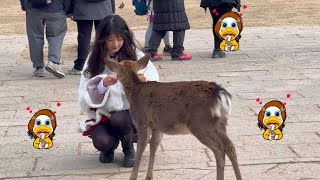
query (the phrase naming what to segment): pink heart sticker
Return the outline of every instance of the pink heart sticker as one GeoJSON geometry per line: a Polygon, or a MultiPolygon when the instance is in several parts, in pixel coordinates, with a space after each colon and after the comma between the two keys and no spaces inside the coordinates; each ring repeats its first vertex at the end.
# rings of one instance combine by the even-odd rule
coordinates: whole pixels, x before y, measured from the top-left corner
{"type": "Polygon", "coordinates": [[[287,96],[288,100],[291,96],[291,94],[288,93],[287,96]]]}
{"type": "Polygon", "coordinates": [[[25,109],[28,111],[31,109],[29,106],[25,109]]]}
{"type": "Polygon", "coordinates": [[[52,112],[55,114],[56,114],[56,111],[52,112]]]}
{"type": "Polygon", "coordinates": [[[286,106],[286,102],[283,102],[283,105],[286,106]]]}
{"type": "Polygon", "coordinates": [[[213,9],[212,12],[215,13],[217,12],[216,9],[213,9]]]}
{"type": "Polygon", "coordinates": [[[243,6],[243,9],[246,9],[247,7],[247,5],[245,3],[243,6]]]}
{"type": "Polygon", "coordinates": [[[241,18],[243,15],[242,13],[239,14],[241,18]]]}
{"type": "Polygon", "coordinates": [[[218,16],[220,14],[218,12],[214,15],[218,16]]]}
{"type": "Polygon", "coordinates": [[[262,101],[260,101],[259,104],[262,104],[262,101]]]}
{"type": "Polygon", "coordinates": [[[30,110],[29,113],[32,113],[32,110],[30,110]]]}
{"type": "Polygon", "coordinates": [[[61,106],[61,103],[59,101],[57,104],[57,107],[61,106]]]}
{"type": "Polygon", "coordinates": [[[257,97],[256,102],[259,102],[260,100],[260,98],[258,98],[257,97]]]}

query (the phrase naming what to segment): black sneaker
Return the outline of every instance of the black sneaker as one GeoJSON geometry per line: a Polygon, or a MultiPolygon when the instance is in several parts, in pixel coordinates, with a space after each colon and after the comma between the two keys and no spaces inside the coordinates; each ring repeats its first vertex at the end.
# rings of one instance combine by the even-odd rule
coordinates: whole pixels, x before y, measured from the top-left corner
{"type": "Polygon", "coordinates": [[[163,54],[167,55],[171,55],[172,51],[172,47],[169,45],[170,46],[165,46],[163,50],[163,54]]]}
{"type": "Polygon", "coordinates": [[[109,153],[105,153],[101,151],[99,157],[99,161],[102,163],[111,163],[113,161],[114,157],[114,152],[107,154],[109,153]]]}
{"type": "Polygon", "coordinates": [[[224,52],[219,49],[214,49],[213,53],[212,54],[212,58],[225,58],[226,56],[225,52],[224,52]]]}

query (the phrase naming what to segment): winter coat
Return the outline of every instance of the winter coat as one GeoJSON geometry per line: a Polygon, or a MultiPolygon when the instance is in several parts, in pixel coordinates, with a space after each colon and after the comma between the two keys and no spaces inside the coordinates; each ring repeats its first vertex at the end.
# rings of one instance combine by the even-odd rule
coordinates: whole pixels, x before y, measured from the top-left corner
{"type": "Polygon", "coordinates": [[[158,31],[178,31],[190,29],[190,27],[186,13],[185,14],[184,0],[155,0],[153,3],[154,16],[153,23],[153,30],[158,31]]]}
{"type": "Polygon", "coordinates": [[[86,0],[74,0],[73,11],[72,15],[74,20],[101,20],[108,16],[113,14],[112,4],[111,0],[106,0],[99,2],[89,2],[86,0]]]}
{"type": "MultiPolygon", "coordinates": [[[[31,9],[35,8],[41,10],[41,11],[50,12],[57,12],[62,11],[66,12],[70,11],[72,3],[72,0],[53,0],[50,4],[39,7],[33,4],[31,0],[20,0],[22,10],[31,9]]],[[[46,0],[42,0],[44,1],[46,0]]]]}
{"type": "Polygon", "coordinates": [[[221,5],[222,4],[228,4],[233,7],[237,9],[239,11],[240,11],[241,3],[240,5],[240,0],[201,0],[200,7],[206,8],[211,7],[217,7],[221,5]]]}
{"type": "MultiPolygon", "coordinates": [[[[115,84],[106,88],[106,92],[104,94],[100,94],[98,87],[101,80],[107,76],[113,74],[106,66],[106,68],[103,73],[94,77],[90,79],[82,75],[80,79],[79,92],[78,102],[80,105],[82,112],[87,112],[88,118],[84,120],[80,123],[80,127],[79,131],[84,132],[88,130],[92,126],[98,124],[101,120],[101,115],[104,115],[110,118],[111,114],[110,112],[114,111],[129,110],[129,104],[126,98],[122,85],[119,81],[115,84]],[[93,118],[96,121],[86,121],[93,118]],[[96,108],[96,111],[95,111],[90,108],[96,108]]],[[[150,60],[146,68],[139,71],[139,73],[143,73],[147,81],[159,81],[159,75],[155,67],[150,60]]],[[[137,50],[136,52],[138,60],[145,55],[141,51],[137,50]]],[[[83,69],[86,69],[87,63],[89,58],[87,58],[86,62],[83,69]]]]}

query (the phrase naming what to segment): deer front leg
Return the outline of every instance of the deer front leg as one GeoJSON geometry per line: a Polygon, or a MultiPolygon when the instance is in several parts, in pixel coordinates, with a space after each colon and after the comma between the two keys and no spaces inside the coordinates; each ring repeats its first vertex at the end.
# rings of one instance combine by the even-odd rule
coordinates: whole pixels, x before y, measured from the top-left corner
{"type": "Polygon", "coordinates": [[[150,136],[150,129],[146,127],[137,127],[138,136],[137,149],[137,153],[133,168],[131,175],[129,180],[137,180],[139,168],[141,160],[143,153],[144,152],[149,140],[150,136]]]}
{"type": "Polygon", "coordinates": [[[149,180],[153,179],[153,170],[155,158],[155,155],[158,147],[162,139],[163,135],[160,131],[154,130],[152,131],[152,135],[150,143],[150,153],[148,169],[146,178],[145,179],[145,180],[149,180]]]}

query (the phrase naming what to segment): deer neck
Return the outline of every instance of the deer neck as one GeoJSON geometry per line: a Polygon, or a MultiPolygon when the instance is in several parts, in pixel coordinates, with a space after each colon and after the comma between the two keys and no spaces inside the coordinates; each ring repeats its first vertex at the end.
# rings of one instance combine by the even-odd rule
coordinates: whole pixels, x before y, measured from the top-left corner
{"type": "Polygon", "coordinates": [[[138,85],[142,83],[141,82],[136,73],[132,72],[125,80],[122,84],[124,89],[124,91],[129,102],[131,102],[134,98],[140,91],[138,85]]]}

